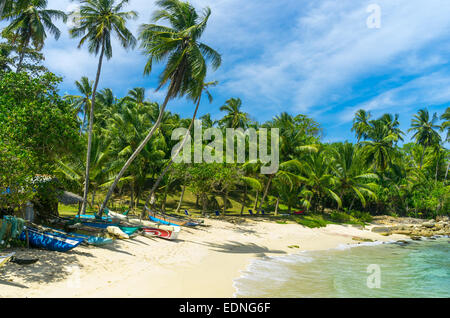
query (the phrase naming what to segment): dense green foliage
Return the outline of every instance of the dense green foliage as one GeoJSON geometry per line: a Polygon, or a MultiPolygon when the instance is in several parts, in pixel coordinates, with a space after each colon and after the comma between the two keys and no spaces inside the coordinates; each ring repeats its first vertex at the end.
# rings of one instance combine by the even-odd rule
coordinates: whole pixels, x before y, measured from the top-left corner
{"type": "Polygon", "coordinates": [[[10,188],[11,195],[1,195],[2,207],[14,207],[25,202],[32,196],[31,187],[31,181],[34,176],[40,174],[53,174],[56,161],[63,155],[73,151],[79,151],[80,140],[76,133],[78,126],[75,113],[70,106],[62,97],[58,95],[57,86],[61,80],[49,72],[40,77],[32,77],[25,73],[16,73],[10,72],[3,75],[0,79],[0,137],[1,152],[0,161],[0,189],[10,188]]]}
{"type": "MultiPolygon", "coordinates": [[[[200,41],[211,13],[208,8],[200,16],[190,4],[176,0],[161,0],[156,3],[162,8],[154,13],[153,22],[164,21],[166,25],[146,24],[141,26],[138,37],[141,48],[148,58],[147,64],[142,66],[145,74],[150,75],[155,63],[165,62],[157,89],[168,86],[168,93],[162,106],[146,98],[144,88],[131,88],[127,96],[117,97],[110,88],[98,89],[102,55],[112,58],[110,42],[113,29],[124,47],[134,47],[134,37],[125,26],[125,20],[136,16],[135,12],[121,12],[126,1],[90,0],[82,2],[81,25],[72,29],[70,34],[81,37],[80,45],[88,42],[90,53],[99,54],[99,66],[96,81],[90,81],[86,76],[76,82],[77,95],[59,96],[57,88],[60,79],[49,73],[38,75],[24,64],[27,49],[38,55],[45,39],[44,34],[33,34],[27,42],[28,18],[8,6],[1,17],[14,24],[5,30],[8,41],[0,50],[0,195],[2,208],[17,208],[34,196],[30,180],[37,175],[57,176],[67,189],[80,194],[89,189],[89,205],[108,204],[109,196],[127,198],[131,209],[142,208],[142,200],[148,201],[155,209],[165,210],[168,195],[180,195],[178,210],[182,205],[186,189],[197,197],[197,209],[203,212],[220,211],[226,215],[233,200],[241,205],[241,214],[248,209],[284,214],[303,209],[307,215],[291,219],[310,227],[323,226],[331,222],[361,223],[370,221],[372,215],[383,214],[422,217],[431,217],[450,212],[449,151],[445,146],[449,130],[449,108],[442,114],[431,114],[421,108],[411,121],[412,140],[407,140],[400,128],[398,114],[385,114],[377,119],[362,109],[356,113],[352,129],[358,142],[323,143],[321,125],[307,115],[283,113],[264,123],[253,122],[251,114],[244,113],[241,99],[235,97],[224,100],[221,109],[223,116],[214,121],[208,113],[201,118],[203,130],[212,127],[219,128],[226,137],[226,128],[278,128],[280,132],[280,170],[270,175],[260,174],[261,162],[229,163],[185,163],[172,165],[170,161],[173,147],[180,141],[171,140],[172,132],[178,127],[191,128],[192,118],[184,118],[165,109],[172,98],[187,96],[195,117],[201,97],[208,85],[204,81],[210,64],[213,69],[221,65],[221,55],[200,41]],[[157,177],[167,171],[160,183],[157,177]],[[15,34],[21,43],[12,41],[15,34]],[[22,20],[20,28],[13,23],[22,20]],[[5,189],[15,190],[7,195],[5,189]],[[24,72],[14,73],[21,68],[24,72]]],[[[28,0],[34,9],[28,14],[46,15],[46,1],[28,0]]],[[[203,140],[202,148],[207,150],[209,142],[203,140]]],[[[54,36],[60,34],[48,24],[54,36]]]]}

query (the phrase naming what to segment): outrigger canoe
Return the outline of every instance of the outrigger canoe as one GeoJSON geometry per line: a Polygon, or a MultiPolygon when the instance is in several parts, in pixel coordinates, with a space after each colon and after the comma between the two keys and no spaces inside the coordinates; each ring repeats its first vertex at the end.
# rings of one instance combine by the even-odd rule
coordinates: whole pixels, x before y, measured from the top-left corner
{"type": "Polygon", "coordinates": [[[182,219],[169,216],[156,212],[147,209],[150,220],[151,220],[158,223],[168,225],[183,226],[194,227],[200,225],[200,222],[189,219],[187,220],[182,219]]]}
{"type": "Polygon", "coordinates": [[[31,227],[27,227],[27,229],[20,234],[19,239],[23,241],[27,241],[26,231],[28,234],[28,238],[29,242],[32,247],[41,248],[53,251],[65,252],[70,250],[76,247],[81,244],[85,240],[81,238],[71,237],[61,234],[58,235],[53,232],[40,231],[40,230],[31,227]]]}
{"type": "Polygon", "coordinates": [[[57,229],[49,228],[46,227],[44,231],[49,232],[57,236],[64,237],[71,237],[76,238],[83,239],[83,243],[87,245],[100,246],[106,245],[112,243],[113,241],[112,239],[99,236],[86,235],[72,232],[65,232],[57,229]]]}

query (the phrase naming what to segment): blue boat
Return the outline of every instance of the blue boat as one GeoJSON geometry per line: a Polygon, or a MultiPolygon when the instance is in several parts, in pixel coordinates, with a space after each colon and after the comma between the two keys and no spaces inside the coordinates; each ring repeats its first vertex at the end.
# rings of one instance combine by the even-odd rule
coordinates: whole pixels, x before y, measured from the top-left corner
{"type": "MultiPolygon", "coordinates": [[[[80,215],[79,218],[83,220],[94,220],[103,221],[107,221],[111,222],[112,220],[112,218],[107,216],[102,216],[102,218],[101,219],[93,215],[83,214],[85,215],[80,215]]],[[[77,216],[76,218],[78,218],[77,216]]]]}
{"type": "Polygon", "coordinates": [[[100,246],[112,243],[113,241],[112,239],[101,237],[87,235],[76,233],[67,233],[57,229],[49,228],[49,232],[45,232],[56,236],[63,237],[76,238],[83,239],[84,243],[88,244],[89,245],[100,246]]]}
{"type": "Polygon", "coordinates": [[[27,231],[24,230],[18,238],[23,241],[27,241],[26,232],[28,232],[28,237],[30,246],[37,248],[41,248],[53,251],[65,252],[70,250],[76,247],[81,244],[84,240],[83,238],[69,237],[61,234],[57,235],[54,233],[49,233],[38,230],[34,228],[27,227],[27,231]]]}

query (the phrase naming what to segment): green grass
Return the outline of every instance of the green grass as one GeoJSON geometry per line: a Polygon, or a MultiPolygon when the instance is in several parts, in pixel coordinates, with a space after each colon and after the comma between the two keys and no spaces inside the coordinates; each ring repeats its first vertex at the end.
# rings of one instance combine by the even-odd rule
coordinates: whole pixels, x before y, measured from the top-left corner
{"type": "MultiPolygon", "coordinates": [[[[259,218],[263,217],[279,224],[297,223],[310,228],[314,228],[325,227],[329,224],[342,224],[365,225],[365,223],[371,222],[372,218],[368,213],[356,211],[351,211],[350,213],[338,211],[334,211],[330,213],[310,213],[301,216],[295,215],[285,216],[287,215],[280,215],[287,212],[288,207],[280,204],[278,216],[271,214],[253,216],[253,218],[259,218]]],[[[183,215],[186,208],[193,217],[197,217],[201,215],[201,207],[196,205],[196,195],[187,189],[184,196],[183,203],[180,209],[179,215],[183,215]]],[[[128,202],[129,198],[124,196],[120,197],[115,196],[110,202],[109,207],[112,211],[123,212],[129,209],[128,202]]],[[[229,197],[232,206],[227,209],[226,216],[240,216],[241,206],[241,198],[238,193],[229,197]]],[[[178,204],[180,193],[169,194],[166,203],[166,213],[174,213],[178,204]]],[[[65,205],[59,204],[59,212],[61,216],[75,216],[78,212],[78,205],[65,205]]],[[[244,217],[251,217],[248,212],[249,209],[253,209],[255,198],[252,194],[249,194],[246,206],[244,210],[244,217]]],[[[104,194],[100,193],[96,198],[96,207],[87,209],[87,214],[93,214],[101,203],[104,198],[104,194]]],[[[141,199],[136,211],[130,213],[137,215],[141,212],[144,206],[145,200],[141,199]]],[[[220,207],[223,203],[221,197],[216,197],[220,207]]],[[[223,213],[221,207],[219,212],[223,213]]]]}

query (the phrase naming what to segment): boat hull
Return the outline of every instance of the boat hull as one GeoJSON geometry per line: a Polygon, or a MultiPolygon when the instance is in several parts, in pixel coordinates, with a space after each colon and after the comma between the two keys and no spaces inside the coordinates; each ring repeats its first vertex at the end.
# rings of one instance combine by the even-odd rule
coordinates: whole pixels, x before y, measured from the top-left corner
{"type": "Polygon", "coordinates": [[[168,216],[152,211],[148,210],[147,209],[149,218],[153,221],[161,224],[168,225],[181,226],[194,227],[200,225],[199,223],[194,221],[188,220],[184,220],[173,217],[168,216]]]}
{"type": "Polygon", "coordinates": [[[178,237],[180,230],[179,228],[176,228],[172,231],[154,228],[143,228],[143,234],[144,236],[152,238],[153,237],[157,237],[170,240],[176,240],[178,237]]]}
{"type": "Polygon", "coordinates": [[[28,232],[28,237],[30,246],[37,248],[41,248],[53,251],[66,252],[76,247],[82,243],[84,239],[72,237],[68,237],[63,235],[57,235],[45,232],[40,231],[32,228],[27,228],[27,231],[23,231],[20,236],[19,239],[23,241],[27,241],[26,232],[28,232]]]}
{"type": "Polygon", "coordinates": [[[4,266],[7,262],[11,260],[11,259],[15,254],[14,252],[3,256],[0,256],[0,267],[4,266]]]}

